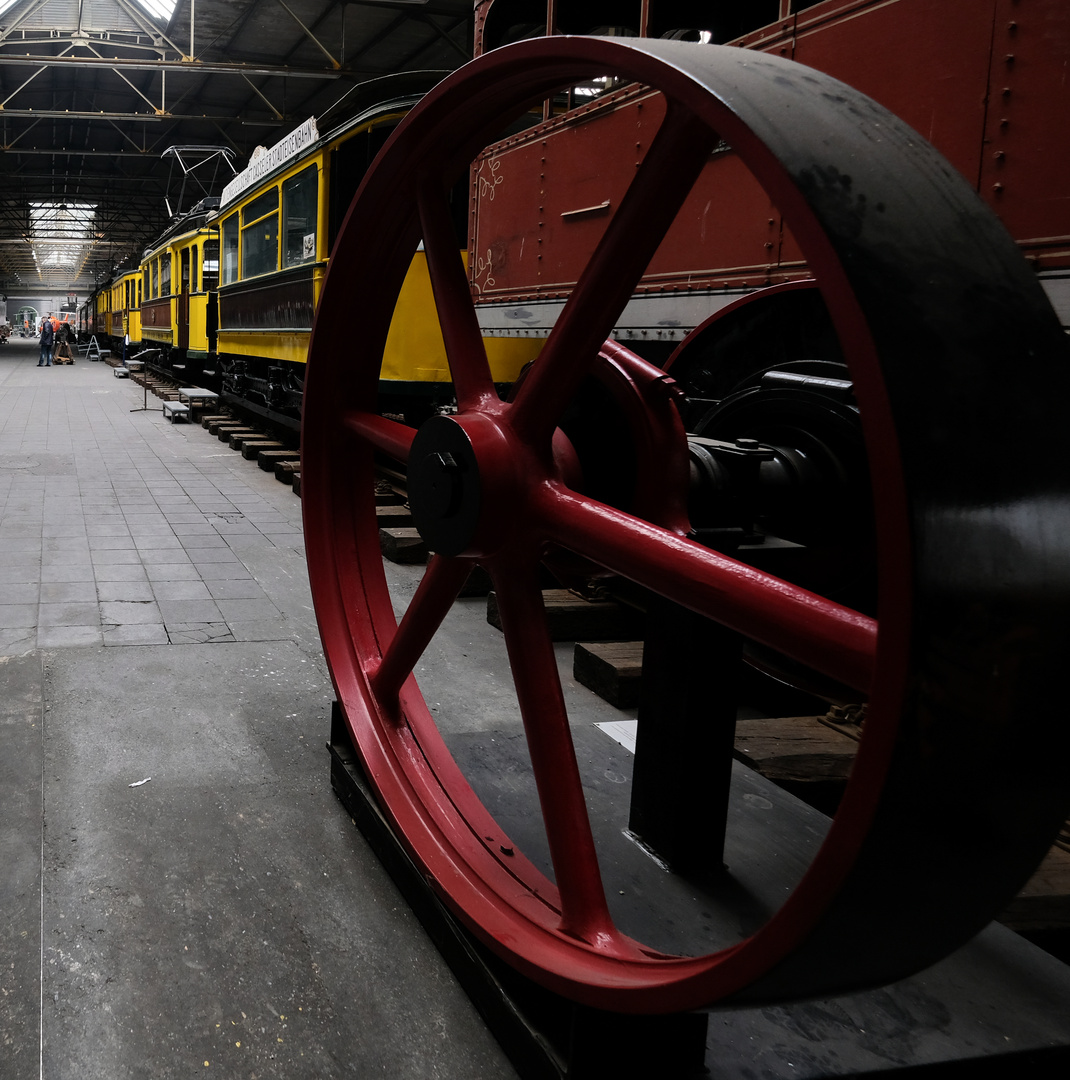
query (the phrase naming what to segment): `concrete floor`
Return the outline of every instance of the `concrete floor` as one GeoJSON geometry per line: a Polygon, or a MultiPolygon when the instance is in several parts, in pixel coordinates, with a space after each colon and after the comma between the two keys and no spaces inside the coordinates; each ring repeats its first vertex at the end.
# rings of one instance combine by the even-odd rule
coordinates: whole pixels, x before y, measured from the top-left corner
{"type": "MultiPolygon", "coordinates": [[[[38,369],[36,341],[14,340],[0,353],[0,1080],[109,1080],[200,1076],[494,1080],[517,1075],[330,789],[326,743],[332,697],[307,584],[298,498],[200,427],[165,422],[158,401],[101,363],[38,369]]],[[[952,958],[894,987],[818,1002],[716,1013],[710,1019],[706,1064],[722,1080],[854,1076],[940,1062],[1070,1047],[1070,969],[995,925],[952,958]]],[[[488,627],[482,601],[459,603],[416,671],[436,720],[483,796],[532,858],[540,859],[538,825],[522,798],[527,773],[509,758],[520,726],[500,634],[488,627]]],[[[630,755],[593,726],[622,716],[564,675],[564,686],[595,823],[604,815],[617,848],[609,897],[627,913],[653,863],[623,838],[612,814],[630,784],[630,755]]],[[[818,838],[827,821],[739,766],[739,813],[792,824],[768,859],[798,858],[800,825],[818,838]]],[[[395,603],[404,607],[421,570],[391,570],[395,603]]],[[[571,650],[562,644],[558,659],[567,673],[571,650]]]]}
{"type": "Polygon", "coordinates": [[[288,1077],[505,1078],[514,1072],[331,791],[325,747],[332,698],[307,585],[298,497],[199,427],[164,422],[157,398],[142,412],[143,391],[100,362],[37,368],[37,341],[14,339],[0,349],[0,1010],[0,1075],[5,1080],[48,1078],[288,1077]]]}

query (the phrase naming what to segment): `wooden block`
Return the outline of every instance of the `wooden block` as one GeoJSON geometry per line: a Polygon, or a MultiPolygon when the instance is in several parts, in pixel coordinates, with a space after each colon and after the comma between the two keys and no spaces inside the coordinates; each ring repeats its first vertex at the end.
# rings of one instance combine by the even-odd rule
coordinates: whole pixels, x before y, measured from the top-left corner
{"type": "Polygon", "coordinates": [[[402,495],[391,487],[381,484],[377,484],[375,492],[375,502],[376,506],[383,506],[398,505],[402,504],[405,500],[402,495]]]}
{"type": "Polygon", "coordinates": [[[845,735],[821,723],[816,716],[739,720],[736,725],[735,758],[755,769],[768,779],[780,784],[788,782],[846,781],[854,758],[857,742],[845,735]]]}
{"type": "Polygon", "coordinates": [[[384,557],[391,562],[402,564],[419,564],[427,561],[428,553],[425,542],[415,528],[393,527],[379,529],[381,551],[384,557]]]}
{"type": "Polygon", "coordinates": [[[573,674],[576,681],[592,690],[610,704],[618,708],[631,708],[638,705],[642,672],[643,642],[639,641],[624,642],[577,642],[574,651],[573,674]]]}
{"type": "Polygon", "coordinates": [[[413,524],[411,510],[407,505],[384,505],[376,507],[376,519],[380,527],[411,527],[413,524]]]}
{"type": "Polygon", "coordinates": [[[220,443],[229,443],[231,435],[241,432],[246,434],[251,432],[259,438],[263,438],[263,434],[255,429],[246,427],[240,420],[225,420],[220,423],[216,423],[212,428],[208,428],[208,432],[216,436],[220,443]]]}
{"type": "Polygon", "coordinates": [[[256,458],[257,462],[259,468],[265,471],[274,471],[275,463],[280,460],[300,460],[300,455],[299,451],[291,449],[285,449],[281,450],[263,450],[259,452],[256,458]]]}
{"type": "Polygon", "coordinates": [[[270,440],[249,440],[242,443],[241,451],[243,458],[254,461],[261,450],[277,449],[279,450],[286,449],[285,445],[281,442],[270,440]]]}
{"type": "Polygon", "coordinates": [[[240,427],[246,426],[232,417],[227,416],[214,420],[210,419],[207,423],[202,422],[211,435],[217,435],[218,431],[221,426],[240,427]]]}
{"type": "Polygon", "coordinates": [[[215,425],[214,433],[219,440],[228,443],[235,434],[254,434],[260,438],[264,438],[263,434],[256,430],[249,427],[245,424],[238,421],[228,420],[215,425]]]}
{"type": "Polygon", "coordinates": [[[1037,870],[1019,894],[998,917],[998,921],[1018,932],[1045,930],[1070,930],[1070,853],[1057,846],[1051,849],[1037,870]]]}
{"type": "Polygon", "coordinates": [[[241,450],[245,442],[256,441],[265,441],[267,437],[262,432],[243,427],[241,428],[225,429],[221,431],[220,438],[229,443],[231,449],[237,451],[241,450]]]}
{"type": "MultiPolygon", "coordinates": [[[[643,620],[637,611],[611,600],[591,600],[580,597],[566,589],[545,589],[543,593],[543,602],[550,634],[553,641],[594,641],[617,640],[641,637],[643,620]]],[[[496,594],[492,591],[488,596],[487,621],[498,629],[502,629],[496,594]]]]}
{"type": "Polygon", "coordinates": [[[203,415],[200,419],[201,426],[208,430],[210,423],[216,423],[235,419],[227,414],[216,414],[203,415]]]}
{"type": "Polygon", "coordinates": [[[300,471],[296,471],[293,473],[292,484],[292,490],[299,498],[301,495],[301,475],[300,471]]]}
{"type": "Polygon", "coordinates": [[[294,459],[284,459],[277,461],[274,466],[275,478],[281,482],[292,483],[293,474],[300,470],[300,457],[294,459]]]}

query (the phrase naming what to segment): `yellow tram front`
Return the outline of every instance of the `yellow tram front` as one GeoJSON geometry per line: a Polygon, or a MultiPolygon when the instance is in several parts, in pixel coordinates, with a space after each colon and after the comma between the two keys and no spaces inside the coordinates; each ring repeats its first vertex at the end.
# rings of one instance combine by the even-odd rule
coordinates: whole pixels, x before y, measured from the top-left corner
{"type": "Polygon", "coordinates": [[[120,357],[139,351],[141,340],[140,308],[142,277],[140,266],[118,271],[106,287],[110,293],[109,330],[109,343],[113,354],[120,357]]]}
{"type": "Polygon", "coordinates": [[[177,221],[158,243],[146,252],[141,264],[141,300],[139,314],[140,339],[143,346],[161,351],[157,366],[172,373],[179,381],[198,384],[214,379],[216,314],[215,289],[218,280],[219,252],[218,238],[206,223],[207,215],[216,209],[217,201],[206,199],[177,221]]]}

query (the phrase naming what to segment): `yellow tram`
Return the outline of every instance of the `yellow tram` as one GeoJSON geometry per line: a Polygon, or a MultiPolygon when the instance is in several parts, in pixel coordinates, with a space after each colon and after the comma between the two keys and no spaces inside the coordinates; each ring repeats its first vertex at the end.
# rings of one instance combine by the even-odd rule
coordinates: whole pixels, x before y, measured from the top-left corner
{"type": "MultiPolygon", "coordinates": [[[[333,242],[364,173],[391,131],[438,76],[436,72],[377,80],[360,88],[370,104],[322,137],[315,119],[310,119],[270,149],[261,151],[223,191],[219,210],[208,222],[219,236],[221,261],[218,294],[218,356],[223,398],[295,429],[300,421],[305,367],[312,325],[333,242]]],[[[405,285],[397,301],[381,373],[380,392],[384,407],[409,414],[427,412],[452,400],[452,385],[422,248],[414,252],[405,285]]],[[[537,353],[541,341],[497,338],[487,343],[494,381],[511,384],[522,366],[537,353]]],[[[458,247],[465,247],[467,192],[459,189],[456,201],[458,247]]],[[[363,331],[355,317],[350,339],[356,354],[363,331]]]]}
{"type": "Polygon", "coordinates": [[[215,374],[209,359],[214,357],[216,320],[215,288],[218,280],[219,240],[207,223],[208,215],[216,209],[219,200],[205,198],[189,212],[178,219],[156,244],[146,252],[141,262],[140,337],[143,346],[161,350],[161,365],[186,381],[201,382],[215,374]]]}
{"type": "Polygon", "coordinates": [[[110,346],[115,356],[124,356],[124,347],[128,353],[139,349],[141,341],[141,320],[140,313],[142,278],[140,265],[118,270],[102,289],[109,294],[108,306],[110,346]]]}

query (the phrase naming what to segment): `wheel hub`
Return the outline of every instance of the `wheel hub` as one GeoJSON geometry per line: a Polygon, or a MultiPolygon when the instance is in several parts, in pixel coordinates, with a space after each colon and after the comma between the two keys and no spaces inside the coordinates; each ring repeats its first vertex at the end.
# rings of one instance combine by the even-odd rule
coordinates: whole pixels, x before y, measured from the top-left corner
{"type": "Polygon", "coordinates": [[[446,555],[458,555],[470,547],[477,527],[483,503],[480,471],[473,446],[464,428],[451,417],[435,416],[425,422],[415,436],[408,466],[408,490],[414,525],[431,550],[446,555]]]}
{"type": "Polygon", "coordinates": [[[413,441],[408,466],[409,499],[414,525],[431,550],[441,555],[479,557],[491,554],[501,546],[519,519],[514,472],[520,452],[506,431],[488,416],[435,416],[423,423],[413,441]]]}

